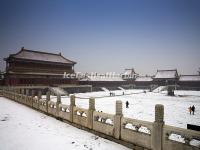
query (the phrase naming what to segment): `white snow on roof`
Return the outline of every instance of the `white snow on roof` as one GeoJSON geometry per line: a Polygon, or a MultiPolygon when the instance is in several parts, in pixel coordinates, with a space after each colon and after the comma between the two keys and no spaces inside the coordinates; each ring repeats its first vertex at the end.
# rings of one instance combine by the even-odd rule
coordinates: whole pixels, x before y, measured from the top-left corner
{"type": "Polygon", "coordinates": [[[132,75],[132,70],[126,70],[124,74],[125,75],[132,75]]]}
{"type": "Polygon", "coordinates": [[[124,71],[123,75],[135,75],[136,74],[134,70],[135,69],[125,69],[125,73],[124,71]]]}
{"type": "Polygon", "coordinates": [[[137,77],[135,81],[151,81],[154,80],[150,77],[142,76],[144,77],[141,76],[139,77],[137,77]]]}
{"type": "Polygon", "coordinates": [[[179,82],[180,81],[200,81],[200,76],[198,75],[184,75],[180,76],[179,82]]]}
{"type": "Polygon", "coordinates": [[[158,70],[154,78],[176,78],[176,70],[158,70]]]}

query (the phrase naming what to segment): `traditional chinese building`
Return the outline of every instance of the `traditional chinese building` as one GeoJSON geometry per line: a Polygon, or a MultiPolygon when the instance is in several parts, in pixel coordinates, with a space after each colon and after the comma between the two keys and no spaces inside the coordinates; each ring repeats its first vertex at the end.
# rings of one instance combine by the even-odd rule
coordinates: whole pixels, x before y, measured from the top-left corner
{"type": "Polygon", "coordinates": [[[48,85],[69,84],[74,84],[76,83],[76,79],[63,78],[64,72],[69,73],[74,73],[74,65],[77,63],[64,57],[61,53],[57,54],[38,51],[29,50],[25,49],[22,46],[22,49],[18,52],[16,54],[12,54],[8,57],[4,59],[6,62],[5,85],[48,85]]]}
{"type": "Polygon", "coordinates": [[[178,79],[179,78],[178,73],[176,69],[172,70],[157,70],[157,72],[154,78],[153,77],[153,82],[154,84],[163,85],[173,85],[177,83],[178,79]]]}
{"type": "Polygon", "coordinates": [[[153,83],[153,78],[150,76],[140,76],[136,78],[135,81],[135,85],[138,87],[145,88],[150,87],[153,83]]]}
{"type": "Polygon", "coordinates": [[[119,88],[117,87],[127,84],[127,81],[123,80],[121,76],[110,76],[105,74],[101,74],[89,75],[90,74],[84,76],[86,77],[82,79],[79,82],[79,84],[84,85],[91,85],[94,91],[103,90],[101,89],[106,88],[110,90],[115,90],[119,88]]]}
{"type": "Polygon", "coordinates": [[[178,84],[179,85],[181,89],[188,90],[188,89],[191,90],[200,90],[200,75],[181,75],[179,79],[178,84]]]}
{"type": "Polygon", "coordinates": [[[122,75],[122,78],[125,80],[130,81],[134,81],[138,75],[133,68],[129,69],[125,69],[125,71],[122,75]]]}

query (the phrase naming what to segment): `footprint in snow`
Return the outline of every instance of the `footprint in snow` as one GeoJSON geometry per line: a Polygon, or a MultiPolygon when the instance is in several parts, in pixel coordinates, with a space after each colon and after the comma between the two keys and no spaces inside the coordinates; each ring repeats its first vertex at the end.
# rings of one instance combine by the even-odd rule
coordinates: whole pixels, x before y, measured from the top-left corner
{"type": "Polygon", "coordinates": [[[88,148],[88,146],[86,145],[83,146],[86,148],[88,148]]]}
{"type": "Polygon", "coordinates": [[[9,120],[9,116],[10,115],[6,114],[5,115],[0,117],[0,121],[5,121],[9,120]]]}
{"type": "Polygon", "coordinates": [[[4,118],[0,120],[2,121],[7,121],[8,119],[8,117],[4,117],[4,118]]]}
{"type": "Polygon", "coordinates": [[[104,141],[104,143],[108,143],[108,141],[104,141]]]}
{"type": "Polygon", "coordinates": [[[41,116],[41,119],[45,119],[47,117],[45,116],[41,116]]]}

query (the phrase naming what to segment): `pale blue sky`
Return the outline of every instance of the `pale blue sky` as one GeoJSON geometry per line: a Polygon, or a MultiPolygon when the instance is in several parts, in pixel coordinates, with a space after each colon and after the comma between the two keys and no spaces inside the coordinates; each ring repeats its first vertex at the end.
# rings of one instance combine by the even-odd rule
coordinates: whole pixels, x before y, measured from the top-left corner
{"type": "Polygon", "coordinates": [[[56,0],[19,0],[15,1],[9,0],[0,0],[0,68],[2,71],[6,64],[2,62],[4,57],[6,57],[11,53],[15,53],[19,51],[22,46],[29,49],[45,51],[57,53],[61,52],[64,56],[77,62],[76,71],[87,72],[123,72],[124,68],[135,68],[136,72],[143,75],[148,74],[153,75],[157,69],[172,69],[177,68],[181,74],[195,74],[200,66],[200,0],[170,0],[166,1],[146,0],[56,0]]]}

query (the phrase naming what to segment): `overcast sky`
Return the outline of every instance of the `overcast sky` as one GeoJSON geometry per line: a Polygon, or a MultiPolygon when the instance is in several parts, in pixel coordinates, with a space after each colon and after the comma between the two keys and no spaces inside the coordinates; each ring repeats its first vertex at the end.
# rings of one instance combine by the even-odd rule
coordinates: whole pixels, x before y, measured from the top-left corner
{"type": "Polygon", "coordinates": [[[97,72],[101,73],[110,72],[115,72],[120,73],[126,68],[135,68],[136,72],[143,75],[147,74],[154,75],[157,69],[178,69],[179,73],[184,74],[196,74],[200,64],[200,0],[167,0],[169,1],[140,0],[63,0],[0,0],[0,70],[5,69],[5,63],[3,63],[3,58],[7,57],[9,54],[18,52],[22,46],[28,49],[57,53],[61,52],[64,56],[77,62],[75,70],[81,72],[97,72]]]}

